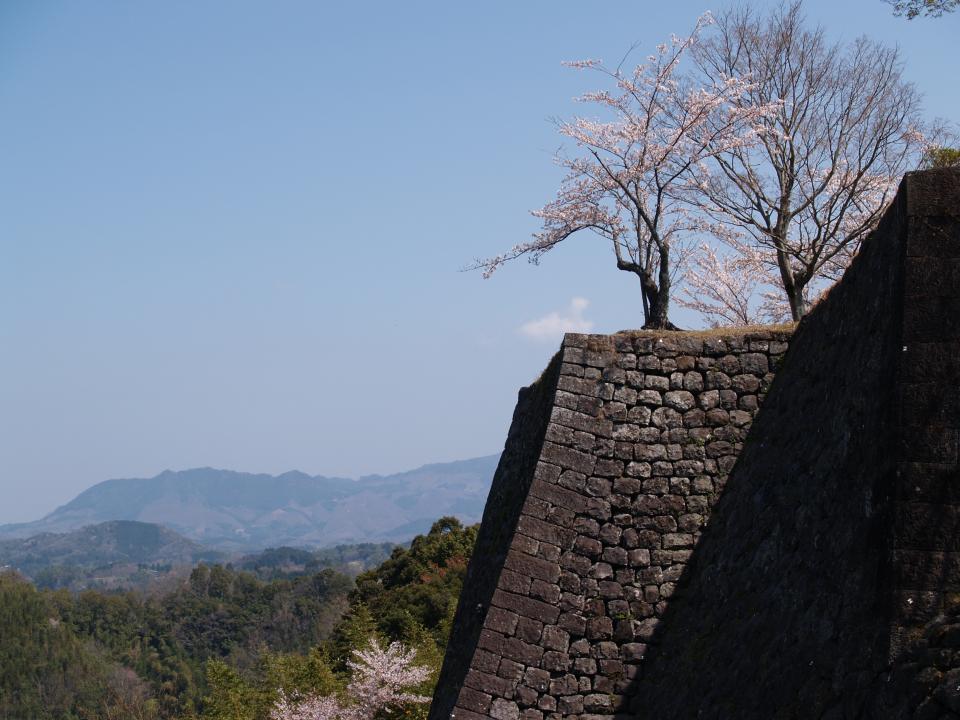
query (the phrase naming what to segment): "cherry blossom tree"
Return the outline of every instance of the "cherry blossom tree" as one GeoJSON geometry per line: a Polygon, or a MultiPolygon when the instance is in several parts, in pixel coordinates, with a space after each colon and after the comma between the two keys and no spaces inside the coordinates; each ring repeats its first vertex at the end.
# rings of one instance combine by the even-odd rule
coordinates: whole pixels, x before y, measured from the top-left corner
{"type": "Polygon", "coordinates": [[[270,716],[272,720],[359,720],[359,716],[353,707],[341,705],[340,701],[332,696],[321,696],[309,695],[299,699],[290,698],[281,690],[279,698],[275,704],[270,716]]]}
{"type": "Polygon", "coordinates": [[[776,271],[795,321],[809,311],[809,295],[838,277],[864,238],[876,226],[903,173],[916,166],[926,146],[919,116],[920,96],[914,87],[903,79],[899,52],[862,38],[845,48],[828,42],[822,28],[806,28],[798,1],[763,17],[746,5],[720,15],[714,33],[691,50],[708,84],[733,76],[750,76],[752,83],[732,101],[750,108],[779,102],[777,110],[758,119],[765,127],[754,144],[715,148],[708,161],[697,165],[700,208],[715,220],[747,234],[753,246],[776,271]]]}
{"type": "Polygon", "coordinates": [[[695,226],[689,205],[691,171],[711,156],[752,146],[756,141],[756,125],[773,110],[772,104],[751,102],[751,81],[732,73],[695,86],[681,69],[681,62],[712,18],[708,15],[701,16],[689,38],[674,37],[634,70],[609,69],[594,59],[567,64],[574,68],[601,73],[612,88],[588,93],[578,99],[598,107],[608,120],[579,117],[559,123],[559,133],[576,143],[577,155],[558,154],[556,161],[568,171],[554,200],[533,213],[544,225],[531,241],[516,245],[506,253],[474,263],[488,277],[508,260],[524,256],[536,264],[543,255],[574,234],[588,230],[611,244],[618,269],[636,275],[640,282],[645,328],[673,328],[669,318],[671,288],[695,226]]]}
{"type": "Polygon", "coordinates": [[[346,698],[342,700],[334,696],[308,695],[291,699],[282,691],[271,713],[271,720],[372,720],[378,713],[410,703],[429,703],[431,698],[409,691],[429,678],[430,668],[414,664],[416,652],[405,648],[401,643],[395,642],[384,648],[375,637],[370,640],[369,649],[353,651],[354,660],[346,662],[352,673],[352,678],[346,689],[346,698]]]}
{"type": "Polygon", "coordinates": [[[384,651],[374,637],[370,649],[354,651],[355,661],[347,662],[353,673],[353,679],[347,688],[348,694],[353,698],[362,719],[372,718],[380,709],[411,703],[429,703],[431,698],[409,692],[408,689],[420,685],[430,676],[429,667],[415,665],[415,651],[406,648],[398,642],[391,643],[384,651]]]}
{"type": "Polygon", "coordinates": [[[696,311],[703,315],[712,327],[729,326],[742,326],[783,322],[790,317],[790,311],[781,294],[776,292],[777,281],[755,248],[749,245],[732,240],[727,243],[727,252],[713,244],[702,242],[688,264],[684,276],[684,286],[677,300],[679,305],[696,311]]]}

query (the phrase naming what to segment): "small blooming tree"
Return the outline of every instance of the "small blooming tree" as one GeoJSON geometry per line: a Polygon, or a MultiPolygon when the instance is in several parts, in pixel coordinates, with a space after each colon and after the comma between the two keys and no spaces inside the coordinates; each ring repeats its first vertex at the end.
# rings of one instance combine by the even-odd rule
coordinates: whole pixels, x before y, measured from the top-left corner
{"type": "Polygon", "coordinates": [[[353,708],[345,708],[334,696],[318,696],[310,695],[297,700],[288,698],[282,690],[280,696],[275,704],[270,716],[272,720],[356,720],[359,716],[355,714],[353,708]]]}
{"type": "Polygon", "coordinates": [[[409,692],[410,688],[418,686],[430,676],[430,668],[414,665],[415,651],[407,649],[398,642],[391,643],[384,651],[374,639],[369,650],[355,651],[356,660],[347,663],[353,672],[353,679],[347,687],[348,695],[354,699],[359,716],[363,720],[373,717],[379,710],[409,703],[429,703],[431,698],[409,692]]]}
{"type": "Polygon", "coordinates": [[[752,104],[747,97],[751,82],[739,76],[719,77],[707,85],[694,85],[681,73],[681,61],[712,17],[702,15],[689,38],[674,37],[632,72],[610,69],[593,60],[569,63],[574,68],[599,72],[612,82],[613,89],[588,93],[579,99],[597,106],[610,120],[579,117],[559,124],[560,133],[573,141],[580,152],[573,156],[559,154],[556,161],[568,171],[555,200],[532,214],[543,220],[543,227],[530,242],[519,244],[504,254],[475,263],[487,278],[506,261],[525,255],[534,263],[558,244],[585,229],[611,243],[618,269],[636,275],[641,286],[645,328],[670,328],[669,314],[672,282],[693,225],[689,206],[690,172],[710,156],[753,144],[759,119],[772,112],[775,104],[752,104]]]}
{"type": "Polygon", "coordinates": [[[684,274],[684,286],[677,303],[683,307],[697,311],[704,316],[712,327],[729,326],[741,326],[784,321],[790,317],[789,307],[776,289],[777,280],[756,249],[744,243],[733,242],[726,253],[709,243],[702,243],[693,254],[684,274]]]}
{"type": "Polygon", "coordinates": [[[416,651],[409,650],[396,641],[384,649],[376,638],[371,638],[369,649],[353,651],[354,659],[347,663],[352,672],[352,678],[346,689],[346,698],[342,700],[333,696],[319,696],[311,695],[295,698],[288,697],[282,692],[271,713],[271,720],[371,720],[379,713],[411,703],[429,703],[431,698],[409,691],[429,678],[430,668],[414,664],[416,651]]]}

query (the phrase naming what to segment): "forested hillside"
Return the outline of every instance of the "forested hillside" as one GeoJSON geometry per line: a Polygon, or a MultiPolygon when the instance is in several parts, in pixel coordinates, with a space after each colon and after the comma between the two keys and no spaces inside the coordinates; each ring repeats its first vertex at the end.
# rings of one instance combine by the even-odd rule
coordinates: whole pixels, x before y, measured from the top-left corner
{"type": "Polygon", "coordinates": [[[266,580],[315,573],[323,569],[333,569],[351,576],[355,576],[378,565],[387,559],[395,546],[393,543],[362,543],[350,545],[338,545],[334,547],[317,550],[308,550],[290,547],[269,548],[259,553],[242,557],[235,565],[240,569],[249,571],[266,580]]]}
{"type": "MultiPolygon", "coordinates": [[[[13,571],[0,576],[0,716],[6,720],[171,719],[261,720],[267,718],[280,690],[326,694],[343,691],[349,674],[347,662],[354,650],[368,646],[371,637],[402,641],[416,649],[418,663],[429,666],[433,674],[421,690],[428,693],[435,678],[477,529],[445,517],[407,548],[397,547],[383,564],[355,579],[331,569],[263,580],[251,572],[218,565],[198,565],[178,588],[155,598],[136,593],[71,592],[38,589],[13,571]]],[[[286,550],[250,560],[262,576],[274,559],[279,567],[288,567],[291,560],[309,560],[286,550]]]]}
{"type": "Polygon", "coordinates": [[[134,521],[112,521],[89,526],[69,533],[44,533],[24,539],[0,540],[0,567],[7,566],[31,579],[39,587],[54,589],[61,587],[77,590],[92,588],[107,590],[122,588],[148,587],[175,569],[180,576],[199,561],[222,562],[228,557],[223,553],[208,549],[162,526],[134,521]]]}

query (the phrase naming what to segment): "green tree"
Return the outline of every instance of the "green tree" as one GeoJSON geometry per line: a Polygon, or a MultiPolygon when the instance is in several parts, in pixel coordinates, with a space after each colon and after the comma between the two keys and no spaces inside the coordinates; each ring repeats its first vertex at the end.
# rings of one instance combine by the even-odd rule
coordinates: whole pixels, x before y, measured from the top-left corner
{"type": "Polygon", "coordinates": [[[256,720],[257,716],[256,711],[259,704],[256,691],[245,682],[236,670],[220,660],[211,660],[207,665],[206,676],[209,692],[205,698],[202,716],[203,720],[256,720]]]}
{"type": "Polygon", "coordinates": [[[960,6],[960,0],[886,0],[884,1],[893,6],[895,15],[902,16],[912,19],[921,15],[934,17],[938,17],[942,15],[946,12],[951,12],[960,6]]]}
{"type": "Polygon", "coordinates": [[[377,624],[367,605],[362,602],[356,602],[350,608],[335,629],[328,645],[334,668],[341,673],[346,672],[346,662],[350,657],[353,651],[359,649],[366,649],[370,638],[378,635],[377,624]]]}
{"type": "Polygon", "coordinates": [[[260,673],[263,679],[262,685],[265,689],[264,694],[268,695],[270,706],[275,701],[277,691],[281,690],[288,695],[297,694],[311,694],[321,696],[334,694],[342,690],[341,684],[336,677],[324,652],[318,648],[314,648],[307,655],[293,654],[267,654],[262,658],[260,673]]]}
{"type": "Polygon", "coordinates": [[[931,147],[925,153],[922,165],[925,169],[957,167],[960,166],[960,148],[946,147],[931,147]]]}
{"type": "Polygon", "coordinates": [[[376,569],[357,576],[355,592],[351,595],[351,603],[362,603],[369,608],[381,633],[392,640],[401,640],[412,645],[414,632],[419,628],[430,632],[439,647],[445,647],[449,628],[444,621],[455,609],[476,538],[477,526],[465,527],[455,517],[444,517],[434,523],[429,532],[414,539],[409,549],[396,548],[389,559],[376,569]]]}
{"type": "Polygon", "coordinates": [[[60,617],[54,605],[24,579],[12,573],[0,574],[0,718],[30,718],[34,720],[70,720],[107,716],[104,689],[108,687],[111,664],[92,648],[87,646],[60,617]]]}

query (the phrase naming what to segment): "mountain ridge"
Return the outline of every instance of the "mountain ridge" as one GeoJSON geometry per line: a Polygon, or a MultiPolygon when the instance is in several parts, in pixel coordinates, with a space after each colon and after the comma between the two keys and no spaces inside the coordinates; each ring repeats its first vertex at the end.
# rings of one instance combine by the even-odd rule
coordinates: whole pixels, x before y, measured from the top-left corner
{"type": "Polygon", "coordinates": [[[109,479],[93,485],[37,521],[0,525],[0,539],[23,538],[45,532],[62,533],[105,522],[125,520],[159,524],[209,548],[228,551],[249,550],[280,546],[325,547],[340,543],[402,541],[427,530],[438,516],[453,515],[468,523],[479,520],[499,454],[430,465],[388,475],[370,475],[355,479],[310,475],[294,469],[278,475],[251,473],[205,467],[178,471],[166,470],[151,478],[109,479]]]}
{"type": "Polygon", "coordinates": [[[199,561],[215,561],[221,559],[222,554],[208,549],[162,525],[124,520],[116,520],[88,526],[64,533],[43,532],[26,538],[0,540],[0,566],[11,567],[30,576],[43,569],[52,566],[69,566],[77,568],[103,568],[119,564],[141,564],[162,563],[190,565],[199,561]]]}

